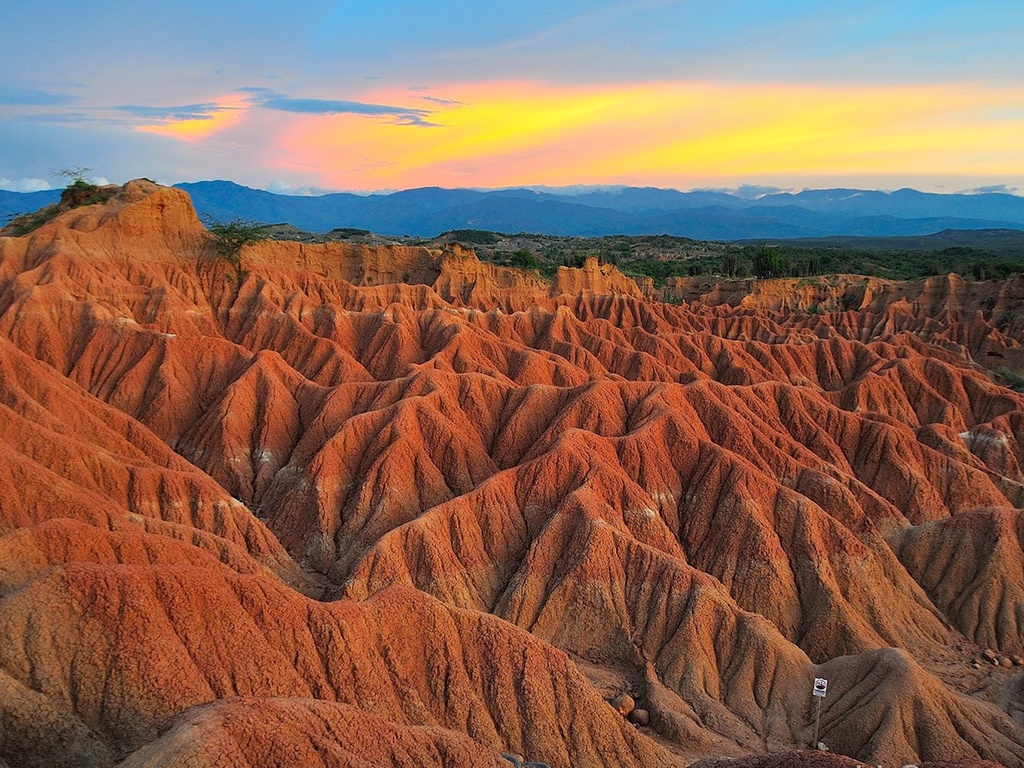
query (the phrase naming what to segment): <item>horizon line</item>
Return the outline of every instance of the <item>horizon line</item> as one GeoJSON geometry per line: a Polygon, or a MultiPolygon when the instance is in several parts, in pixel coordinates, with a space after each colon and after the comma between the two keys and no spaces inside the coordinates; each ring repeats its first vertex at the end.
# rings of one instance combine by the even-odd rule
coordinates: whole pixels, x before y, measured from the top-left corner
{"type": "Polygon", "coordinates": [[[427,185],[403,188],[385,188],[374,190],[328,189],[305,185],[288,188],[292,190],[316,189],[315,193],[310,192],[274,190],[274,181],[266,187],[254,187],[229,179],[201,179],[194,181],[178,181],[166,186],[176,186],[187,184],[226,182],[255,191],[265,192],[283,197],[322,197],[337,194],[346,194],[365,197],[376,196],[385,196],[398,193],[433,189],[447,191],[470,191],[484,193],[510,191],[530,191],[568,197],[590,194],[613,193],[628,189],[653,190],[686,194],[702,192],[728,195],[743,200],[753,201],[775,195],[822,191],[874,192],[886,194],[908,191],[929,195],[946,196],[962,195],[969,196],[996,194],[1024,199],[1024,190],[999,184],[989,185],[947,192],[929,192],[909,185],[889,188],[876,188],[844,186],[828,187],[775,187],[771,185],[743,184],[733,187],[704,186],[687,188],[629,184],[581,184],[559,185],[533,184],[492,187],[427,185]],[[767,191],[747,196],[738,193],[746,189],[767,191]]]}
{"type": "MultiPolygon", "coordinates": [[[[777,195],[794,195],[809,192],[845,191],[859,193],[863,192],[889,194],[908,191],[926,195],[947,196],[978,196],[992,194],[1024,199],[1024,190],[1002,184],[984,185],[978,187],[947,192],[926,191],[912,186],[902,186],[889,188],[877,187],[828,186],[780,187],[764,184],[740,184],[736,186],[703,186],[687,188],[629,184],[576,184],[564,185],[532,184],[492,187],[427,185],[404,188],[384,188],[373,190],[333,189],[309,185],[291,186],[277,179],[264,187],[253,186],[227,178],[184,180],[167,183],[140,176],[124,181],[143,180],[152,181],[162,186],[175,187],[186,184],[215,183],[228,183],[247,189],[281,197],[314,198],[343,194],[362,197],[387,196],[399,193],[433,189],[445,191],[468,191],[484,193],[515,191],[527,191],[570,198],[590,194],[614,194],[627,190],[652,190],[682,194],[703,193],[719,194],[750,202],[777,195]]],[[[0,191],[16,194],[29,194],[63,190],[61,186],[31,189],[11,189],[10,184],[0,187],[0,191]]],[[[89,180],[102,186],[111,183],[103,178],[89,180]]]]}

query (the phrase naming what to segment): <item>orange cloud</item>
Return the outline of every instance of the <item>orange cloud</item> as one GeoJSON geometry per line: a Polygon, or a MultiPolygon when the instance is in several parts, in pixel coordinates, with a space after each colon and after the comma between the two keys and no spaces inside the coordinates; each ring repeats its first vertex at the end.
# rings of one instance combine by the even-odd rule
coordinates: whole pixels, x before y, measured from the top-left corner
{"type": "Polygon", "coordinates": [[[226,97],[213,101],[216,107],[210,110],[209,117],[198,119],[167,120],[157,124],[145,124],[136,126],[136,130],[166,136],[188,142],[198,141],[239,123],[249,107],[248,101],[237,97],[226,97]]]}
{"type": "Polygon", "coordinates": [[[1024,89],[999,89],[952,85],[872,87],[689,82],[577,87],[564,87],[525,82],[450,84],[431,91],[458,104],[427,102],[406,92],[378,92],[359,96],[366,101],[434,109],[429,121],[441,127],[413,127],[358,115],[295,115],[272,147],[279,168],[316,166],[323,185],[359,189],[400,188],[424,185],[492,187],[525,184],[622,183],[690,186],[725,178],[840,174],[1024,174],[1024,89]]]}

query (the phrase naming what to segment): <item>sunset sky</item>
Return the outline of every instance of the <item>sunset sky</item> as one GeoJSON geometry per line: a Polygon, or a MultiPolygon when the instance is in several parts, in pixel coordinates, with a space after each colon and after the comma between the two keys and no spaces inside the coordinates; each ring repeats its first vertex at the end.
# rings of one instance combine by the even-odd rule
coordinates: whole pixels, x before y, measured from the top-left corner
{"type": "Polygon", "coordinates": [[[378,190],[431,186],[492,188],[522,185],[646,185],[684,189],[749,185],[792,189],[839,186],[890,189],[908,186],[931,191],[990,189],[1024,192],[1024,2],[945,2],[673,1],[531,0],[501,3],[424,0],[165,2],[110,0],[101,4],[4,1],[0,53],[0,188],[28,190],[63,184],[53,171],[68,166],[89,166],[96,177],[119,182],[142,175],[166,183],[222,178],[273,191],[378,190]]]}

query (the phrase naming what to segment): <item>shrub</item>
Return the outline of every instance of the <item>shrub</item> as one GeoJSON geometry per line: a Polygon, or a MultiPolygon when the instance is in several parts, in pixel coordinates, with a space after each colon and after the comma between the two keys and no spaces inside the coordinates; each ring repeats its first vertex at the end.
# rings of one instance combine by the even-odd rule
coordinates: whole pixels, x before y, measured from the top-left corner
{"type": "Polygon", "coordinates": [[[67,210],[82,206],[105,202],[116,192],[116,188],[103,188],[79,178],[67,186],[62,192],[60,204],[63,210],[67,210]]]}
{"type": "Polygon", "coordinates": [[[266,240],[268,237],[263,224],[240,218],[236,218],[226,222],[222,222],[206,214],[204,218],[204,223],[207,229],[207,244],[215,256],[231,264],[237,271],[241,272],[241,251],[248,245],[266,240]]]}
{"type": "Polygon", "coordinates": [[[489,231],[470,229],[456,229],[442,233],[441,237],[446,237],[451,240],[469,245],[494,245],[501,241],[498,234],[489,231]]]}
{"type": "Polygon", "coordinates": [[[1002,378],[1005,383],[1004,385],[1017,392],[1024,393],[1024,376],[1021,375],[1007,368],[1002,367],[995,372],[1002,378]]]}

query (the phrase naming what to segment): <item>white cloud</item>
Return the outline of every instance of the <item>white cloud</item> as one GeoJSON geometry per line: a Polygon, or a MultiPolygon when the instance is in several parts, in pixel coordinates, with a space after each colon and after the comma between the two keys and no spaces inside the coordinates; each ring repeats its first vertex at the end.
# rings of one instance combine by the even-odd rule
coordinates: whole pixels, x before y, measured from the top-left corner
{"type": "Polygon", "coordinates": [[[51,185],[46,181],[41,179],[29,178],[11,179],[0,177],[0,189],[8,191],[21,192],[33,192],[47,190],[51,189],[51,185]]]}
{"type": "Polygon", "coordinates": [[[796,191],[792,188],[785,188],[744,183],[736,187],[710,187],[698,188],[692,191],[724,193],[743,200],[757,200],[768,195],[796,191]]]}
{"type": "Polygon", "coordinates": [[[1005,184],[995,184],[960,190],[959,189],[958,194],[990,194],[994,193],[1016,195],[1020,193],[1020,188],[1013,186],[1009,186],[1005,184]]]}
{"type": "MultiPolygon", "coordinates": [[[[621,194],[627,187],[624,185],[615,184],[605,185],[596,185],[576,184],[574,185],[559,186],[539,185],[530,185],[525,187],[531,191],[544,192],[562,196],[566,196],[571,197],[595,193],[614,194],[614,195],[621,194]]],[[[504,189],[520,189],[524,187],[508,187],[504,189]]]]}
{"type": "Polygon", "coordinates": [[[319,196],[333,193],[337,191],[330,189],[311,186],[307,185],[303,186],[293,187],[280,179],[274,179],[267,188],[267,191],[279,195],[302,196],[319,196]]]}
{"type": "Polygon", "coordinates": [[[89,182],[97,186],[105,186],[111,183],[105,178],[96,176],[88,179],[89,182]]]}

